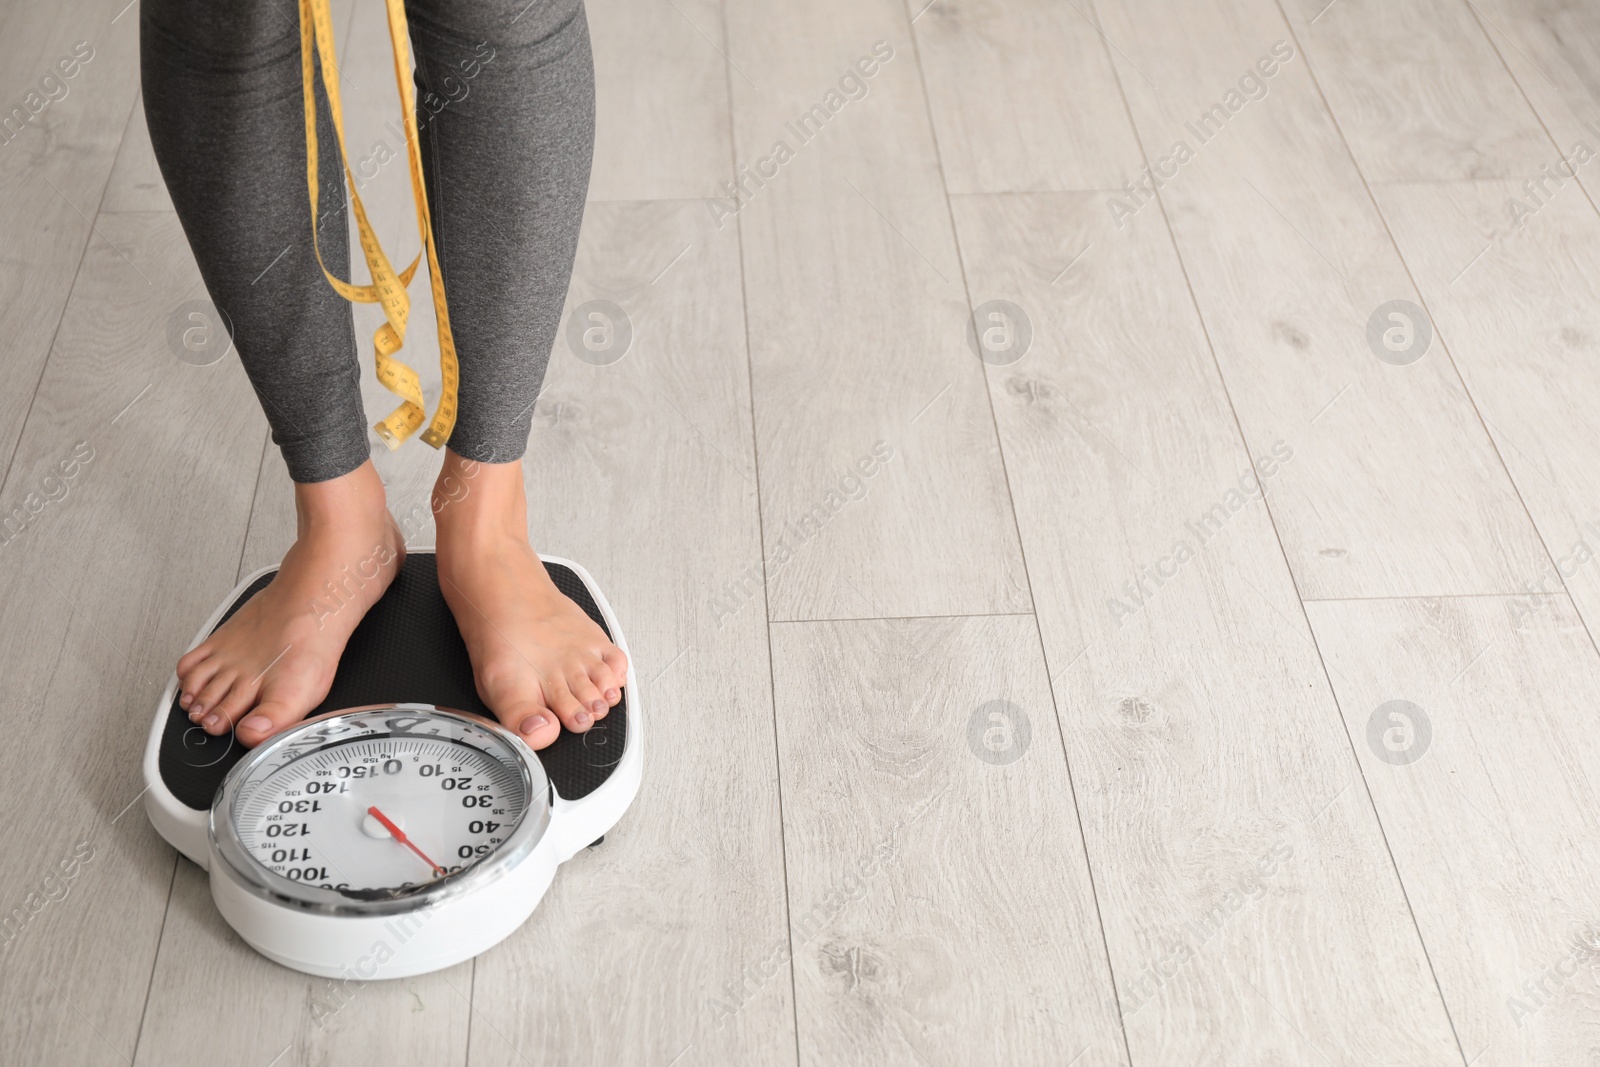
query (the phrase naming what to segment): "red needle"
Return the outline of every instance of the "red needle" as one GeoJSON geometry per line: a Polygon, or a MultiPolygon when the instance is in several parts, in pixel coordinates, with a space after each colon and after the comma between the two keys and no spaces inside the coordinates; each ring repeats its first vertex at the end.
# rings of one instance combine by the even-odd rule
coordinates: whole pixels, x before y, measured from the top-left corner
{"type": "Polygon", "coordinates": [[[428,857],[406,836],[404,832],[375,806],[370,806],[368,811],[392,836],[396,840],[407,847],[429,865],[431,871],[436,874],[443,874],[443,870],[428,857]]]}

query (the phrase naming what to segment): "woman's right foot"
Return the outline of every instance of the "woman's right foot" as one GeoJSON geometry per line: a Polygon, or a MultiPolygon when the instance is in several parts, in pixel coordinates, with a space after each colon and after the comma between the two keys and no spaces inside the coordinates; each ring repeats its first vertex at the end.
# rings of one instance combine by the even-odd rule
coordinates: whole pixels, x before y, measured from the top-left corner
{"type": "Polygon", "coordinates": [[[383,485],[369,459],[349,475],[323,482],[296,485],[297,537],[271,582],[212,634],[178,661],[179,703],[208,734],[220,735],[235,727],[239,740],[250,747],[300,720],[326,696],[350,633],[393,581],[404,555],[404,543],[386,505],[383,485]]]}
{"type": "Polygon", "coordinates": [[[620,702],[628,671],[628,659],[599,626],[555,585],[528,539],[526,502],[520,461],[496,464],[467,461],[448,449],[434,496],[439,584],[469,652],[478,694],[504,725],[514,730],[535,750],[552,744],[563,729],[583,734],[620,702]],[[446,491],[453,483],[460,492],[446,491]]]}

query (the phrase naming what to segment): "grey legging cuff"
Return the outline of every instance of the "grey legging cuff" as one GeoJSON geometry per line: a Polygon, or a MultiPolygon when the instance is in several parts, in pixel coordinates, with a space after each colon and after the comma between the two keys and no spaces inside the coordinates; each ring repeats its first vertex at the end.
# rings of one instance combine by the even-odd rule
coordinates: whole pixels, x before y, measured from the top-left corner
{"type": "MultiPolygon", "coordinates": [[[[429,205],[460,365],[458,418],[448,445],[461,456],[489,463],[522,457],[568,285],[588,183],[594,136],[593,66],[582,0],[406,0],[416,64],[417,114],[429,205]]],[[[294,6],[263,0],[223,5],[211,0],[144,0],[140,10],[142,99],[156,157],[211,299],[231,324],[235,346],[295,482],[314,482],[344,475],[370,454],[351,306],[323,278],[310,242],[299,38],[294,6]]],[[[317,91],[320,167],[318,239],[329,271],[351,280],[344,182],[319,71],[317,91]]],[[[351,168],[360,184],[386,169],[405,182],[405,146],[397,115],[375,145],[349,144],[351,168]]],[[[400,357],[419,369],[438,355],[433,339],[411,331],[400,357]]],[[[416,245],[385,232],[391,257],[416,245]]],[[[428,300],[426,277],[412,282],[413,300],[428,300]]]]}

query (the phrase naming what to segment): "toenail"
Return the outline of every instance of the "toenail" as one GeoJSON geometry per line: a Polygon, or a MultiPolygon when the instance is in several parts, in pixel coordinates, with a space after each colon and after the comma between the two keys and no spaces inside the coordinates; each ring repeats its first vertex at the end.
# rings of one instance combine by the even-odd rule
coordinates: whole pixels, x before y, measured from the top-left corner
{"type": "Polygon", "coordinates": [[[609,704],[614,705],[617,703],[620,697],[620,691],[614,688],[605,691],[605,699],[609,704]]]}
{"type": "Polygon", "coordinates": [[[519,728],[522,733],[529,734],[535,732],[544,726],[547,722],[546,716],[540,715],[535,715],[523,721],[519,728]]]}
{"type": "Polygon", "coordinates": [[[575,721],[578,726],[588,726],[592,720],[592,716],[586,711],[580,711],[574,717],[575,721]]]}
{"type": "Polygon", "coordinates": [[[598,700],[593,702],[590,708],[591,712],[597,716],[606,710],[606,706],[603,701],[598,700]]]}
{"type": "Polygon", "coordinates": [[[222,721],[219,715],[213,713],[206,716],[203,721],[206,728],[214,728],[220,725],[222,721]]]}
{"type": "Polygon", "coordinates": [[[264,716],[260,715],[253,715],[246,718],[239,724],[241,728],[252,731],[266,731],[271,729],[272,725],[271,720],[264,716]]]}

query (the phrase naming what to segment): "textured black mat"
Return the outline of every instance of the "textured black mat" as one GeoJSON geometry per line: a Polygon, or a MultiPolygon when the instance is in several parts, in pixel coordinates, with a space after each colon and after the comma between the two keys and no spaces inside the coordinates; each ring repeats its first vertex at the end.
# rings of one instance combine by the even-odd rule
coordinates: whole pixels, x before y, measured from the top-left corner
{"type": "MultiPolygon", "coordinates": [[[[394,583],[353,632],[327,698],[309,714],[369,704],[418,702],[494,717],[476,694],[468,654],[438,585],[434,553],[410,551],[394,583]]],[[[176,798],[193,809],[208,809],[225,775],[247,750],[231,734],[215,738],[192,724],[175,699],[170,708],[159,755],[161,778],[176,798]]],[[[626,689],[621,702],[585,734],[572,734],[563,729],[555,743],[537,753],[558,794],[571,801],[588,795],[609,777],[626,744],[629,704],[626,689]]],[[[546,564],[548,572],[558,587],[611,635],[594,600],[579,576],[564,566],[546,564]]],[[[257,580],[229,607],[223,621],[271,580],[270,572],[257,580]]]]}

